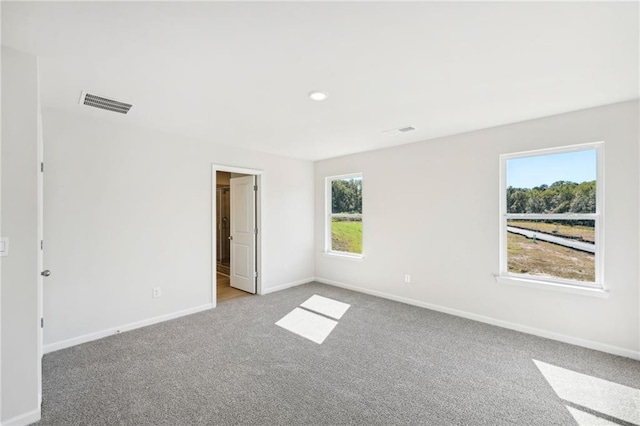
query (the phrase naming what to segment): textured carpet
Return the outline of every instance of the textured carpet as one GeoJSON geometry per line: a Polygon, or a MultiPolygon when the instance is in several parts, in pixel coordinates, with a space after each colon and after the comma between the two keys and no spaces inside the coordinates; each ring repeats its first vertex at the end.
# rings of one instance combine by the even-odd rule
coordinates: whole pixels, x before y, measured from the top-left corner
{"type": "Polygon", "coordinates": [[[159,425],[240,424],[263,425],[351,424],[374,425],[408,424],[431,425],[575,425],[566,407],[533,363],[533,359],[635,388],[640,388],[640,362],[573,346],[321,284],[312,283],[264,296],[241,298],[222,304],[218,308],[48,354],[43,359],[43,398],[42,425],[159,425]],[[351,304],[323,344],[318,345],[274,324],[314,294],[351,304]]]}

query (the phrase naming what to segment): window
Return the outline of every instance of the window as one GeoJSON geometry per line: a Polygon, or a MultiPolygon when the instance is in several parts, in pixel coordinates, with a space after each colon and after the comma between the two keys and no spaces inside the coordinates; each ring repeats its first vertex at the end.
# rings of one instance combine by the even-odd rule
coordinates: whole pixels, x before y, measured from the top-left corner
{"type": "Polygon", "coordinates": [[[603,203],[602,142],[561,148],[501,155],[501,277],[516,278],[546,283],[602,289],[603,285],[601,230],[602,226],[603,203]]]}
{"type": "Polygon", "coordinates": [[[326,207],[327,214],[326,231],[326,252],[341,255],[362,256],[362,173],[330,177],[326,178],[326,190],[327,194],[326,207]]]}

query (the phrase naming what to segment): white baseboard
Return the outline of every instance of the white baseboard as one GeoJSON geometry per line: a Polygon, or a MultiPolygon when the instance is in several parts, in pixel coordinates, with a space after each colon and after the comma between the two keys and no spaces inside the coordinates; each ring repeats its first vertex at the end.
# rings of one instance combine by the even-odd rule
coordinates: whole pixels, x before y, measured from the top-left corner
{"type": "Polygon", "coordinates": [[[314,281],[367,294],[391,300],[469,319],[489,324],[546,338],[592,349],[637,360],[640,360],[640,351],[636,351],[567,335],[510,322],[489,317],[420,301],[360,287],[318,277],[314,281]]]}
{"type": "Polygon", "coordinates": [[[300,285],[305,284],[312,282],[316,278],[312,277],[308,277],[310,278],[307,278],[284,284],[273,287],[268,287],[270,288],[263,289],[261,294],[264,295],[282,290],[300,285]]]}
{"type": "Polygon", "coordinates": [[[100,331],[57,342],[44,345],[43,350],[45,354],[80,344],[103,338],[108,336],[154,324],[207,310],[215,307],[211,302],[207,304],[155,317],[100,331]]]}
{"type": "MultiPolygon", "coordinates": [[[[50,344],[44,345],[43,350],[45,354],[102,338],[154,324],[192,314],[214,308],[214,304],[210,303],[204,305],[160,316],[155,317],[116,327],[80,336],[50,344]]],[[[261,292],[264,295],[314,281],[313,277],[307,278],[265,289],[261,292]]]]}
{"type": "Polygon", "coordinates": [[[19,415],[4,421],[0,423],[1,426],[26,426],[38,422],[41,418],[41,409],[37,409],[32,411],[19,415]]]}

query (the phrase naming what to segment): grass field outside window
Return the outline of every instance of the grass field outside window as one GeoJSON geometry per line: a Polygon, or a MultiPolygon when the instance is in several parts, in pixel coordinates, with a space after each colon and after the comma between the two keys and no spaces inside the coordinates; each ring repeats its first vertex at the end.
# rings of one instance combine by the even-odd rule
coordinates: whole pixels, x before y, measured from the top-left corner
{"type": "Polygon", "coordinates": [[[331,224],[331,243],[333,251],[362,254],[362,222],[361,218],[356,218],[352,220],[341,220],[341,218],[333,217],[331,224]]]}

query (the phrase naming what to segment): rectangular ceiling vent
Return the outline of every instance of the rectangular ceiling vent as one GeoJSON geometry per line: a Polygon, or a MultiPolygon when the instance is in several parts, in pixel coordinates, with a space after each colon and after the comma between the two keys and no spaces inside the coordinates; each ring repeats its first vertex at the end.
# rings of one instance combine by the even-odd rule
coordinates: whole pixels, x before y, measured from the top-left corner
{"type": "Polygon", "coordinates": [[[411,126],[403,126],[405,127],[401,127],[384,131],[383,133],[390,134],[394,134],[410,132],[416,130],[415,127],[411,126]]]}
{"type": "Polygon", "coordinates": [[[123,114],[127,114],[133,105],[126,103],[88,93],[86,92],[82,92],[81,98],[79,103],[83,105],[89,106],[106,110],[123,114]]]}

